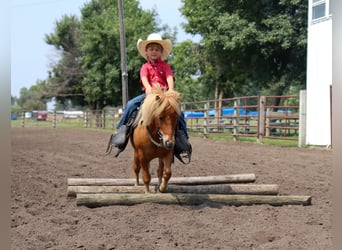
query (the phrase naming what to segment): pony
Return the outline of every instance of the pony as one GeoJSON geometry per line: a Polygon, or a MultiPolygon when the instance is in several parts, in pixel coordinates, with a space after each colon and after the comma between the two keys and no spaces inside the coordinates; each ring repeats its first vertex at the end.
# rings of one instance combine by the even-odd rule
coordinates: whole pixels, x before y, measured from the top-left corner
{"type": "Polygon", "coordinates": [[[175,133],[178,119],[180,112],[180,93],[171,90],[165,91],[158,87],[145,97],[145,98],[140,108],[136,119],[133,125],[134,129],[130,136],[130,141],[134,150],[134,154],[132,167],[135,174],[135,185],[139,186],[139,173],[142,169],[142,179],[144,183],[146,193],[150,193],[150,185],[151,177],[149,167],[150,169],[150,162],[157,157],[159,160],[159,165],[157,171],[159,191],[164,193],[167,189],[168,182],[172,175],[171,166],[174,160],[175,133]]]}

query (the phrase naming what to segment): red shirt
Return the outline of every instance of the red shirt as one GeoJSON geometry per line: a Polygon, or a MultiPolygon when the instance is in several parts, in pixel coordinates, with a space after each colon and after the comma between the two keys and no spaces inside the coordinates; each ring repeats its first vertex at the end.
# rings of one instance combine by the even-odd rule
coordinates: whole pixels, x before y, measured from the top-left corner
{"type": "MultiPolygon", "coordinates": [[[[169,76],[174,77],[173,73],[169,64],[159,59],[159,60],[153,63],[150,61],[142,65],[140,72],[140,78],[147,77],[148,80],[152,88],[154,88],[153,83],[159,83],[162,89],[168,89],[168,86],[167,79],[169,76]]],[[[142,87],[142,90],[145,91],[145,87],[142,87]]]]}

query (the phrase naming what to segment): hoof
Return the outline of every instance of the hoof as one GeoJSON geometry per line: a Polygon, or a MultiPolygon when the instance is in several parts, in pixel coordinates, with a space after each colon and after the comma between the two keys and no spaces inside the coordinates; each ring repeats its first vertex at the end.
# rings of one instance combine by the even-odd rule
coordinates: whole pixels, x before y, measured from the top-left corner
{"type": "Polygon", "coordinates": [[[158,192],[161,193],[166,193],[167,189],[168,188],[161,189],[159,185],[158,187],[158,192]]]}

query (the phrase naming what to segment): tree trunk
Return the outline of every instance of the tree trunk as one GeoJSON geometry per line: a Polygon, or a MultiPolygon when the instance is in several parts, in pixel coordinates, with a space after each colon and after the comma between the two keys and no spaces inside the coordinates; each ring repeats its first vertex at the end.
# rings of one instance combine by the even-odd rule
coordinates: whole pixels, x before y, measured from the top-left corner
{"type": "MultiPolygon", "coordinates": [[[[283,95],[286,88],[286,86],[284,85],[280,85],[279,82],[275,90],[275,95],[277,96],[281,96],[283,95]]],[[[275,98],[273,101],[273,106],[279,106],[281,103],[282,98],[275,98]]],[[[273,111],[277,112],[276,111],[279,109],[277,108],[273,108],[272,112],[273,111]]]]}

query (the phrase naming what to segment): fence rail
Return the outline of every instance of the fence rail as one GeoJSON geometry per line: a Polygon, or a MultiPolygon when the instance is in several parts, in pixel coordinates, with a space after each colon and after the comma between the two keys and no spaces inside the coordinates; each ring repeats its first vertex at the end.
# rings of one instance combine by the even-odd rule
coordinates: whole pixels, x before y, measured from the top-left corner
{"type": "MultiPolygon", "coordinates": [[[[299,110],[300,96],[249,96],[245,97],[228,98],[220,100],[209,100],[197,102],[183,102],[181,105],[189,133],[193,133],[200,134],[206,137],[211,135],[230,136],[235,140],[239,140],[240,137],[255,137],[258,142],[262,143],[264,138],[286,140],[298,140],[300,132],[299,127],[300,121],[299,110]]],[[[120,109],[116,108],[107,108],[102,110],[90,110],[74,112],[58,111],[49,111],[46,120],[39,120],[35,117],[29,116],[27,111],[22,111],[16,114],[18,119],[12,122],[12,126],[28,127],[33,126],[70,127],[98,128],[114,130],[121,117],[120,109]]]]}

